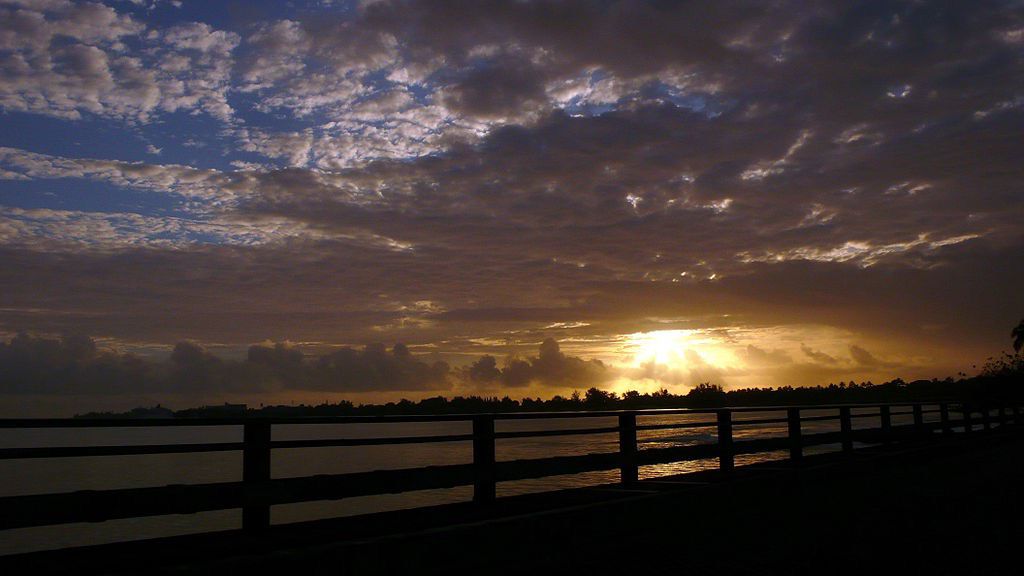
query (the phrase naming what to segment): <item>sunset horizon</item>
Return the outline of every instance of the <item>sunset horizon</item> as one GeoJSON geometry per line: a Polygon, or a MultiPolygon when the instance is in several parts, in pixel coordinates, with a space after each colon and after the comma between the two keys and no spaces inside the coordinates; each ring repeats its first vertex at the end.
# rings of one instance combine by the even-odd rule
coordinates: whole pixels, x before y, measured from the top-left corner
{"type": "Polygon", "coordinates": [[[752,344],[719,347],[697,338],[696,331],[669,330],[626,335],[618,357],[580,357],[562,352],[561,343],[549,338],[531,352],[522,344],[505,357],[484,354],[453,364],[435,352],[417,353],[400,342],[389,348],[383,344],[316,346],[266,341],[252,345],[240,352],[226,348],[209,350],[194,341],[182,341],[166,352],[127,353],[85,337],[48,337],[21,333],[0,346],[12,379],[35,382],[42,392],[20,389],[17,404],[4,405],[9,412],[0,416],[62,417],[90,413],[126,413],[130,409],[156,407],[179,410],[226,404],[256,407],[341,404],[372,405],[437,398],[475,397],[538,400],[579,397],[592,387],[620,398],[628,393],[685,395],[701,384],[719,387],[726,391],[857,385],[868,386],[892,382],[959,380],[992,371],[993,361],[1011,353],[1003,349],[961,371],[944,373],[933,365],[917,367],[919,372],[874,358],[864,349],[851,344],[847,357],[830,355],[799,342],[800,353],[829,358],[830,372],[811,370],[802,380],[786,375],[779,381],[756,371],[788,357],[783,348],[766,351],[752,344]],[[56,398],[45,393],[52,385],[85,388],[85,392],[56,398]],[[35,364],[14,361],[25,348],[36,350],[35,364]],[[65,368],[55,373],[42,374],[44,363],[65,368]],[[830,380],[814,379],[832,373],[830,380]],[[89,390],[102,385],[109,391],[89,390]],[[330,364],[329,373],[320,368],[330,364]]]}
{"type": "Polygon", "coordinates": [[[0,56],[0,413],[43,416],[156,404],[366,402],[462,395],[546,397],[594,387],[615,392],[667,390],[680,395],[706,381],[728,389],[942,378],[977,374],[987,360],[1009,349],[1009,332],[1024,315],[1024,192],[1021,181],[1024,14],[1012,3],[989,1],[960,5],[816,2],[758,6],[736,3],[447,2],[246,3],[226,9],[181,2],[33,2],[1,1],[0,56]],[[338,376],[305,382],[284,374],[290,362],[314,363],[332,357],[338,376]],[[242,363],[253,370],[250,379],[211,375],[208,362],[242,363]],[[383,348],[392,377],[355,378],[383,348]],[[193,376],[188,384],[162,374],[178,368],[193,376]],[[544,361],[540,348],[549,338],[557,344],[544,361]]]}

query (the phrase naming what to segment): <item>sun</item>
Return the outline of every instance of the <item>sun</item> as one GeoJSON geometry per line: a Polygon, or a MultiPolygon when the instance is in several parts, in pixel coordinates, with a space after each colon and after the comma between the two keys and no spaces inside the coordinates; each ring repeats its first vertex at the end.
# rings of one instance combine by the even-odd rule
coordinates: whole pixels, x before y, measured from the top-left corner
{"type": "Polygon", "coordinates": [[[682,359],[682,355],[687,348],[689,338],[693,331],[685,330],[662,330],[664,331],[642,332],[631,334],[628,339],[629,346],[633,348],[634,361],[638,364],[652,363],[669,365],[679,363],[682,359]]]}
{"type": "Polygon", "coordinates": [[[699,330],[658,330],[660,331],[639,332],[628,335],[626,339],[626,352],[631,354],[634,365],[639,366],[652,363],[673,367],[687,367],[695,364],[710,365],[722,368],[736,366],[740,361],[730,349],[717,339],[699,330]]]}

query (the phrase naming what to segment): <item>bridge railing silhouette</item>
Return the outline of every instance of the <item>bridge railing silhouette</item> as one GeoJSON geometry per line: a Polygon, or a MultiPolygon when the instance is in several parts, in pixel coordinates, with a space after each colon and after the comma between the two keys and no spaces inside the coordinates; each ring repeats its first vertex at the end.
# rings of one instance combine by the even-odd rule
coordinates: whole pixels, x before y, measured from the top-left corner
{"type": "Polygon", "coordinates": [[[497,483],[568,474],[619,469],[621,482],[627,486],[638,482],[640,466],[717,458],[722,473],[732,472],[738,455],[786,451],[792,464],[800,464],[806,447],[837,444],[843,452],[854,452],[855,443],[874,445],[912,440],[920,441],[1024,422],[1018,405],[974,411],[950,401],[916,403],[860,404],[568,412],[444,415],[269,418],[253,417],[159,419],[0,419],[0,428],[83,428],[201,426],[242,426],[243,442],[170,444],[36,447],[0,449],[0,459],[63,458],[238,451],[243,452],[242,481],[82,491],[0,497],[0,530],[48,525],[241,508],[243,529],[257,532],[270,526],[270,507],[274,505],[473,485],[473,500],[483,505],[495,500],[497,483]],[[271,451],[280,449],[438,443],[443,442],[472,442],[472,463],[286,478],[271,478],[271,451]],[[402,422],[472,422],[472,433],[422,436],[272,440],[272,428],[281,425],[349,424],[402,422]],[[496,460],[495,440],[618,433],[618,451],[503,461],[496,460]],[[637,433],[663,429],[716,429],[716,440],[710,443],[639,449],[637,433]],[[597,417],[617,418],[616,426],[522,431],[495,431],[496,420],[550,420],[597,417]],[[786,436],[735,440],[735,428],[785,424],[786,436]],[[706,421],[642,424],[643,417],[667,415],[707,415],[706,421]],[[839,421],[839,431],[805,433],[804,422],[839,421]],[[877,419],[878,427],[854,428],[855,419],[877,419]],[[785,417],[733,417],[784,411],[785,417]],[[894,424],[893,416],[912,416],[910,424],[894,424]],[[805,415],[809,411],[835,412],[823,415],[805,415]],[[924,416],[938,413],[937,421],[924,416]]]}

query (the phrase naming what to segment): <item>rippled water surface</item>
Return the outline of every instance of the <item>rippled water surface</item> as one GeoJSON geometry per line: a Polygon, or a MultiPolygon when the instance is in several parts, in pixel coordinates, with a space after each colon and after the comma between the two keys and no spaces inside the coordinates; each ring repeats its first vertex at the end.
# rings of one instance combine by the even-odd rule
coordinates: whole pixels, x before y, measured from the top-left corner
{"type": "MultiPolygon", "coordinates": [[[[241,480],[241,452],[211,453],[16,460],[0,460],[0,496],[241,480]]],[[[177,515],[0,531],[0,554],[234,528],[241,526],[240,509],[187,515],[177,515]]],[[[347,447],[278,449],[272,455],[272,475],[276,478],[465,463],[472,462],[470,442],[347,447]]],[[[243,433],[239,427],[173,427],[141,428],[0,430],[0,447],[12,447],[239,442],[243,433]]],[[[277,506],[272,508],[272,523],[282,523],[471,500],[473,488],[467,487],[277,506]]],[[[274,425],[273,440],[464,434],[472,432],[470,422],[433,422],[423,423],[274,425]]],[[[496,453],[498,461],[618,451],[617,433],[496,440],[496,453]]],[[[638,431],[639,449],[692,445],[717,441],[713,414],[639,416],[638,425],[708,422],[709,427],[638,431]]],[[[500,483],[497,496],[503,496],[615,482],[619,471],[615,470],[500,483]]],[[[616,418],[589,417],[568,419],[498,420],[497,432],[608,427],[617,425],[616,418]]],[[[745,419],[785,418],[785,412],[737,413],[734,417],[734,439],[786,436],[786,424],[743,425],[745,419]]],[[[717,459],[681,462],[640,467],[641,479],[696,471],[717,466],[717,459]]],[[[804,434],[838,431],[838,421],[804,422],[804,434]]],[[[736,465],[787,457],[784,452],[737,456],[736,465]]],[[[878,427],[878,417],[854,418],[853,428],[878,427]]],[[[836,411],[806,410],[802,416],[831,415],[836,411]]],[[[810,453],[836,450],[839,446],[819,446],[806,450],[810,453]]],[[[893,416],[893,424],[907,423],[910,416],[893,416]]]]}

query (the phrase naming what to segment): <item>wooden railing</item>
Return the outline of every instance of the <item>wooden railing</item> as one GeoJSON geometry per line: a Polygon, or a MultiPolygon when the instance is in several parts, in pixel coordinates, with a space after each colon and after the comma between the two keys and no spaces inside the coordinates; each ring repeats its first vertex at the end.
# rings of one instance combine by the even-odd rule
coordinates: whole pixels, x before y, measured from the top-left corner
{"type": "Polygon", "coordinates": [[[0,497],[0,529],[242,508],[244,530],[259,531],[269,526],[271,505],[473,485],[473,500],[484,505],[496,499],[496,483],[558,475],[619,469],[622,484],[636,484],[641,466],[717,458],[722,473],[733,471],[737,455],[787,450],[791,463],[800,464],[806,447],[835,444],[844,452],[853,452],[856,442],[870,444],[932,439],[956,433],[969,433],[1023,422],[1018,405],[971,413],[958,404],[943,401],[919,403],[616,411],[455,415],[305,418],[125,419],[0,419],[0,428],[69,428],[242,426],[244,441],[220,443],[0,448],[0,459],[64,458],[235,451],[243,451],[242,481],[0,497]],[[472,442],[472,463],[288,478],[271,478],[271,452],[279,449],[436,443],[441,442],[472,442]],[[472,422],[472,433],[425,436],[273,440],[272,427],[283,425],[398,423],[404,422],[472,422]],[[618,433],[618,452],[500,461],[495,459],[495,441],[501,439],[603,434],[618,433]],[[638,449],[638,433],[660,429],[716,429],[718,441],[704,444],[638,449]],[[546,420],[597,417],[617,417],[617,426],[523,431],[495,431],[496,420],[546,420]],[[786,436],[734,440],[734,428],[786,424],[786,436]],[[715,417],[694,422],[637,424],[644,417],[695,414],[715,417]],[[805,434],[803,422],[839,420],[839,431],[805,434]],[[853,419],[877,419],[878,427],[854,429],[853,419]],[[733,416],[784,411],[786,417],[738,418],[733,416]],[[912,416],[911,424],[893,425],[893,416],[912,416]],[[926,421],[925,414],[938,414],[938,421],[926,421]],[[806,411],[835,413],[807,416],[806,411]],[[961,416],[952,420],[951,411],[961,416]]]}

